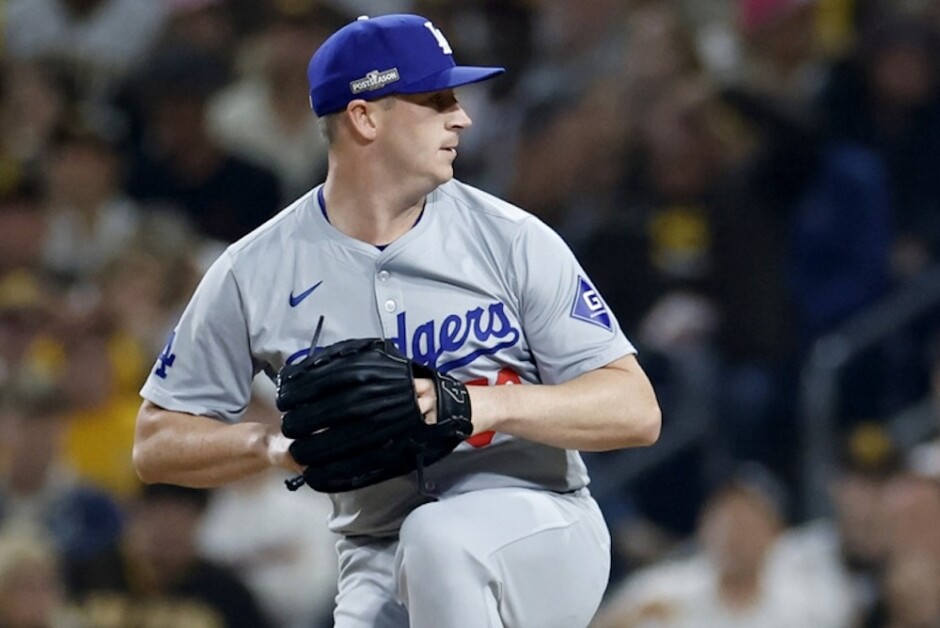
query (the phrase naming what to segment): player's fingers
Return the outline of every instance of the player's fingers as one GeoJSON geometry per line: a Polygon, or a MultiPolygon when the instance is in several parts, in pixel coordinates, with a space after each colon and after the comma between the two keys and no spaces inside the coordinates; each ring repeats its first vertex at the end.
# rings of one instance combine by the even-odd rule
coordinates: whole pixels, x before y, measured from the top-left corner
{"type": "Polygon", "coordinates": [[[432,380],[421,378],[415,378],[415,390],[420,411],[424,417],[426,423],[431,424],[436,423],[436,393],[432,380]]]}

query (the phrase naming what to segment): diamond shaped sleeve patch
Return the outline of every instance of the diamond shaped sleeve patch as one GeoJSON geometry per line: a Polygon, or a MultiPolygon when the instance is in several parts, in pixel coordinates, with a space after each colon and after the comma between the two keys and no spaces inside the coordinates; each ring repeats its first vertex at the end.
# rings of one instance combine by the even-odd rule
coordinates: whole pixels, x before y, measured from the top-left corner
{"type": "Polygon", "coordinates": [[[606,305],[601,299],[592,285],[583,276],[578,276],[578,284],[571,310],[571,317],[577,319],[600,326],[608,330],[612,330],[612,321],[606,305]]]}

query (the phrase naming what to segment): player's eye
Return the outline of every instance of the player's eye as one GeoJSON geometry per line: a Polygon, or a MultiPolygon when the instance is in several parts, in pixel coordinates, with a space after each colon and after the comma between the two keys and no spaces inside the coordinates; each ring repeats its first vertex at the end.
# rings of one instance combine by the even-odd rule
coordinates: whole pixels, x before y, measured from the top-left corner
{"type": "Polygon", "coordinates": [[[444,111],[455,105],[458,102],[455,95],[452,91],[445,92],[437,92],[431,95],[428,100],[428,104],[439,111],[444,111]]]}

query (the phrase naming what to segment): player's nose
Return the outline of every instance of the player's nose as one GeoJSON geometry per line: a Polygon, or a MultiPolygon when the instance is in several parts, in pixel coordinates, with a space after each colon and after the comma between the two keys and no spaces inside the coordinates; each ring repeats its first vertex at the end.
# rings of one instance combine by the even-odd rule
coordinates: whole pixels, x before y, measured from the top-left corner
{"type": "Polygon", "coordinates": [[[472,120],[470,117],[460,104],[456,104],[453,114],[450,121],[450,125],[452,128],[459,129],[469,128],[472,124],[472,120]]]}

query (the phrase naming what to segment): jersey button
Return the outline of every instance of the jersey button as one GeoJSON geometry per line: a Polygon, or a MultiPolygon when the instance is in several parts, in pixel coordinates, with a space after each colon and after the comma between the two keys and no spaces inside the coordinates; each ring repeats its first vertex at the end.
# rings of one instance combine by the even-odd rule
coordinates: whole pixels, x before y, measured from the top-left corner
{"type": "Polygon", "coordinates": [[[428,491],[433,491],[436,487],[436,483],[433,481],[427,480],[424,484],[424,489],[428,491]]]}
{"type": "Polygon", "coordinates": [[[390,313],[395,311],[397,306],[396,302],[390,298],[384,303],[384,307],[385,311],[390,313]]]}
{"type": "Polygon", "coordinates": [[[380,282],[385,282],[389,279],[390,275],[389,271],[385,270],[380,270],[377,275],[380,282]]]}

